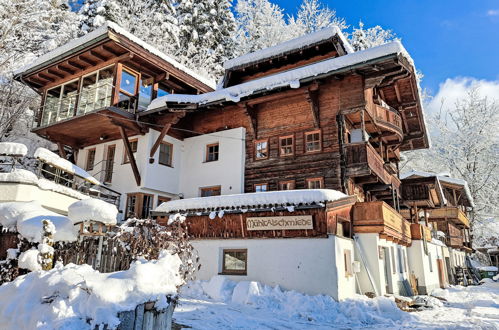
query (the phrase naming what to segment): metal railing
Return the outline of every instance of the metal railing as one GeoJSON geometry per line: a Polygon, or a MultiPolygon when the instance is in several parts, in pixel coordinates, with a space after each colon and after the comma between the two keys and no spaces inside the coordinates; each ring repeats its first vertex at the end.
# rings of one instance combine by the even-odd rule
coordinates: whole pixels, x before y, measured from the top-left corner
{"type": "Polygon", "coordinates": [[[104,83],[87,89],[85,88],[78,93],[65,96],[52,102],[48,99],[45,100],[45,104],[39,108],[42,114],[40,119],[39,126],[45,126],[76,116],[83,115],[91,111],[105,107],[110,106],[114,90],[114,86],[108,83],[104,83]]]}
{"type": "Polygon", "coordinates": [[[100,199],[115,205],[119,208],[119,204],[121,195],[122,194],[103,185],[97,185],[92,183],[83,177],[65,171],[40,160],[30,157],[22,157],[0,156],[0,173],[9,173],[17,169],[22,169],[27,170],[35,174],[38,179],[45,179],[66,187],[70,188],[83,194],[91,197],[100,199]]]}

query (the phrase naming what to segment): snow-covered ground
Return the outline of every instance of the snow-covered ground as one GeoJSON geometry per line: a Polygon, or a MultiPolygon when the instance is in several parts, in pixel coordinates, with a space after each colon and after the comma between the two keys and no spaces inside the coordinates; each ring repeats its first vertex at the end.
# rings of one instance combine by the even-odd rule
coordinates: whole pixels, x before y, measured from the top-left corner
{"type": "Polygon", "coordinates": [[[183,289],[180,305],[175,309],[174,318],[176,323],[196,329],[321,329],[342,328],[346,329],[371,328],[402,329],[406,328],[419,329],[499,329],[499,282],[491,283],[473,287],[455,287],[445,290],[437,290],[435,294],[448,300],[444,302],[433,298],[434,308],[428,308],[423,311],[409,313],[399,310],[392,298],[381,297],[374,299],[360,296],[338,303],[328,296],[309,296],[291,291],[284,291],[277,287],[265,286],[255,282],[244,282],[236,283],[220,277],[215,277],[210,282],[198,281],[191,283],[183,289]]]}

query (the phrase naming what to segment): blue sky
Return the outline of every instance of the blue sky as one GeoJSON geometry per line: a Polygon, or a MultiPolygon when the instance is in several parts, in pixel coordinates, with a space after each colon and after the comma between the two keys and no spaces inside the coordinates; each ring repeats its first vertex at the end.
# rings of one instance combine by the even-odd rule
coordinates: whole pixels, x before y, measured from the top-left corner
{"type": "MultiPolygon", "coordinates": [[[[356,25],[361,18],[367,27],[377,25],[391,29],[401,38],[404,45],[414,59],[417,66],[425,75],[423,86],[436,93],[440,84],[448,78],[454,78],[463,76],[489,80],[499,80],[499,0],[391,0],[354,0],[332,1],[322,0],[331,8],[336,9],[338,16],[344,17],[349,25],[356,25]]],[[[270,0],[286,10],[286,14],[294,14],[302,0],[270,0]]]]}

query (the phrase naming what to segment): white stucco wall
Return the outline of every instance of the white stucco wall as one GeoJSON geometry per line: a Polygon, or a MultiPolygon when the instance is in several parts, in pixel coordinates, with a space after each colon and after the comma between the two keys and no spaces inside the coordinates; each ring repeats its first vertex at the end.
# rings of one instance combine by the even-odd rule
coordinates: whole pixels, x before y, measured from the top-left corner
{"type": "Polygon", "coordinates": [[[415,275],[418,281],[418,292],[421,294],[430,294],[432,290],[440,287],[437,259],[443,259],[441,246],[427,242],[428,256],[425,252],[424,247],[424,242],[421,240],[413,240],[411,246],[407,249],[410,272],[415,275]]]}
{"type": "Polygon", "coordinates": [[[384,239],[380,239],[378,234],[372,233],[361,234],[357,234],[359,246],[360,250],[356,248],[355,253],[355,259],[361,263],[361,271],[358,275],[360,287],[362,293],[371,292],[375,292],[373,288],[373,284],[377,291],[378,295],[383,295],[388,293],[401,294],[405,291],[402,281],[408,279],[408,264],[406,247],[384,239]],[[389,267],[388,282],[389,292],[387,292],[385,282],[385,260],[379,257],[379,247],[384,248],[388,248],[388,257],[389,267]],[[373,283],[369,280],[366,268],[369,268],[373,283]],[[402,272],[400,272],[400,263],[399,252],[402,257],[402,272]],[[362,264],[362,259],[360,255],[361,252],[366,265],[362,264]],[[393,268],[393,258],[395,258],[395,271],[393,268]]]}
{"type": "Polygon", "coordinates": [[[137,151],[135,155],[136,161],[141,177],[141,185],[137,186],[130,163],[124,163],[125,148],[121,139],[87,147],[79,151],[77,162],[78,166],[85,168],[88,150],[94,148],[96,149],[94,170],[88,171],[99,180],[104,181],[104,160],[107,156],[108,145],[116,145],[112,182],[108,187],[121,193],[120,210],[124,210],[126,203],[126,193],[142,192],[154,195],[154,206],[157,206],[158,196],[177,198],[179,193],[183,194],[185,198],[198,197],[201,187],[216,186],[221,186],[223,194],[243,193],[244,187],[245,146],[244,142],[245,128],[237,128],[189,138],[182,141],[167,135],[163,140],[173,145],[172,167],[159,164],[159,150],[155,153],[152,165],[149,160],[150,151],[159,134],[157,130],[151,130],[144,135],[133,136],[128,139],[138,139],[137,151]],[[205,162],[206,145],[219,142],[219,161],[205,162]]]}
{"type": "Polygon", "coordinates": [[[79,200],[79,199],[65,194],[39,188],[37,185],[24,183],[16,183],[2,182],[0,185],[0,202],[21,201],[37,201],[44,207],[60,214],[67,215],[69,205],[79,200]]]}
{"type": "Polygon", "coordinates": [[[295,290],[308,294],[326,294],[332,296],[335,300],[351,297],[355,292],[355,281],[353,276],[345,276],[343,249],[351,249],[353,258],[353,246],[351,240],[330,236],[329,238],[269,239],[241,239],[219,240],[195,240],[191,242],[200,256],[201,269],[197,274],[198,279],[207,280],[222,271],[223,249],[247,249],[247,275],[232,275],[227,277],[236,281],[246,280],[257,281],[272,286],[279,285],[282,289],[295,290]]]}
{"type": "Polygon", "coordinates": [[[245,129],[241,127],[185,139],[182,160],[182,169],[180,179],[180,189],[185,198],[200,197],[200,187],[221,186],[221,194],[236,194],[244,192],[245,145],[245,129]],[[205,162],[206,145],[215,143],[219,143],[219,158],[217,161],[205,162]]]}

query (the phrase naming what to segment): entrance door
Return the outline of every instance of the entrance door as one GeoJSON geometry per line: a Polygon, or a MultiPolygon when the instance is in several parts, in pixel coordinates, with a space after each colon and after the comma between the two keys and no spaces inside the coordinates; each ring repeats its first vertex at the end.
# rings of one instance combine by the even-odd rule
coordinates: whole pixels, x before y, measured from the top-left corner
{"type": "Polygon", "coordinates": [[[437,264],[439,279],[440,288],[445,288],[445,282],[444,267],[443,260],[441,259],[437,259],[437,264]]]}
{"type": "Polygon", "coordinates": [[[387,247],[383,247],[383,255],[384,267],[385,283],[385,287],[386,293],[390,293],[393,294],[393,290],[392,275],[391,277],[392,272],[391,267],[391,262],[389,248],[387,247]]]}
{"type": "Polygon", "coordinates": [[[445,261],[447,272],[447,276],[449,283],[450,283],[454,284],[454,280],[453,276],[452,269],[450,261],[450,257],[445,257],[445,261]]]}

